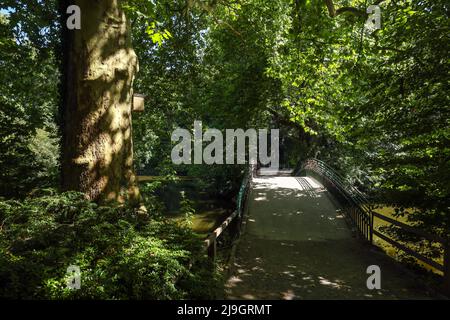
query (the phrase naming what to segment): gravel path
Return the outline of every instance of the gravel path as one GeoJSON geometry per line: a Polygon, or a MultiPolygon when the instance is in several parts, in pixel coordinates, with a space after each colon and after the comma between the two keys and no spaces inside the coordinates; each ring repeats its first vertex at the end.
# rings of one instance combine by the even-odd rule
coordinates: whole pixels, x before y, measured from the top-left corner
{"type": "Polygon", "coordinates": [[[249,217],[246,230],[238,245],[232,275],[226,283],[226,298],[231,299],[410,299],[429,299],[433,295],[399,264],[370,246],[354,238],[334,201],[320,183],[309,177],[263,177],[255,179],[249,202],[249,217]],[[366,284],[367,277],[366,270],[369,265],[378,265],[381,269],[381,290],[368,290],[366,284]]]}

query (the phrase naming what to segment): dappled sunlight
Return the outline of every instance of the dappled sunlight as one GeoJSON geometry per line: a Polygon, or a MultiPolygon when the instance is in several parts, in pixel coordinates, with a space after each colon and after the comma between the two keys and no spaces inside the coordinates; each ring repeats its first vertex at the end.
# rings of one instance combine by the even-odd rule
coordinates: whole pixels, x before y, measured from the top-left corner
{"type": "Polygon", "coordinates": [[[131,45],[131,35],[124,11],[114,11],[115,5],[107,6],[102,5],[100,10],[84,10],[84,28],[75,34],[66,53],[64,70],[67,74],[64,90],[64,113],[62,119],[62,155],[61,159],[62,175],[62,190],[81,190],[88,199],[100,202],[122,202],[127,199],[134,203],[141,201],[133,167],[133,148],[131,118],[132,100],[132,89],[135,75],[138,70],[138,59],[131,45]]]}
{"type": "Polygon", "coordinates": [[[294,244],[290,243],[281,242],[280,244],[283,246],[287,246],[294,247],[294,244]]]}
{"type": "Polygon", "coordinates": [[[266,194],[260,193],[259,193],[257,197],[254,198],[255,201],[266,201],[268,200],[266,194]]]}
{"type": "Polygon", "coordinates": [[[336,207],[332,197],[320,183],[309,177],[260,177],[254,180],[254,188],[250,195],[248,223],[246,233],[240,241],[234,265],[233,275],[228,279],[226,293],[228,299],[338,299],[342,298],[359,299],[379,298],[386,299],[397,299],[401,296],[408,296],[415,283],[408,280],[401,270],[390,260],[385,260],[381,257],[374,257],[364,244],[354,239],[341,209],[336,207]],[[366,285],[367,276],[366,267],[373,264],[380,265],[384,273],[384,288],[375,292],[370,291],[366,285]]]}
{"type": "Polygon", "coordinates": [[[306,197],[311,198],[321,198],[326,190],[322,185],[312,178],[304,177],[267,177],[263,178],[255,178],[253,189],[255,193],[254,201],[269,201],[274,198],[302,198],[306,197]]]}
{"type": "Polygon", "coordinates": [[[295,189],[295,179],[294,182],[291,178],[287,177],[273,177],[269,178],[256,178],[253,180],[254,184],[253,189],[256,190],[269,190],[286,189],[290,190],[295,189]]]}
{"type": "Polygon", "coordinates": [[[260,168],[257,172],[258,175],[263,176],[278,176],[276,177],[284,176],[288,176],[292,175],[293,170],[291,169],[280,169],[266,168],[262,167],[264,168],[260,168]]]}
{"type": "Polygon", "coordinates": [[[386,299],[397,299],[401,296],[408,296],[415,284],[405,279],[404,273],[389,261],[376,256],[377,263],[381,265],[385,278],[382,290],[374,291],[369,290],[366,286],[367,275],[366,266],[372,264],[374,259],[363,244],[351,238],[338,241],[295,241],[285,242],[259,239],[255,237],[246,235],[244,244],[239,247],[240,251],[236,258],[233,275],[229,278],[226,284],[227,298],[232,299],[271,299],[338,299],[342,298],[361,299],[377,298],[386,299]],[[294,252],[300,253],[295,256],[294,252]]]}
{"type": "Polygon", "coordinates": [[[225,287],[230,288],[234,287],[238,283],[244,281],[238,277],[234,276],[233,276],[231,277],[230,277],[225,285],[225,287]]]}
{"type": "Polygon", "coordinates": [[[327,279],[323,277],[319,276],[319,283],[322,285],[329,286],[336,289],[349,288],[350,288],[349,286],[345,286],[342,282],[342,281],[337,280],[334,282],[327,279]]]}
{"type": "Polygon", "coordinates": [[[250,233],[257,234],[263,238],[285,240],[311,240],[322,241],[324,237],[330,239],[338,239],[348,237],[348,230],[344,222],[338,217],[342,214],[337,211],[330,199],[328,193],[319,182],[309,177],[301,177],[283,176],[281,177],[270,177],[258,178],[253,181],[253,187],[250,197],[249,209],[252,213],[248,220],[250,233]]]}
{"type": "Polygon", "coordinates": [[[286,290],[288,291],[282,293],[282,298],[280,299],[287,300],[293,300],[296,296],[293,291],[289,289],[290,290],[286,290]]]}
{"type": "Polygon", "coordinates": [[[283,189],[295,190],[318,189],[323,189],[323,186],[313,179],[312,178],[300,177],[295,178],[286,176],[288,177],[258,177],[253,180],[254,184],[253,188],[256,190],[265,189],[283,189]],[[304,179],[305,183],[304,185],[299,185],[298,179],[304,179]]]}

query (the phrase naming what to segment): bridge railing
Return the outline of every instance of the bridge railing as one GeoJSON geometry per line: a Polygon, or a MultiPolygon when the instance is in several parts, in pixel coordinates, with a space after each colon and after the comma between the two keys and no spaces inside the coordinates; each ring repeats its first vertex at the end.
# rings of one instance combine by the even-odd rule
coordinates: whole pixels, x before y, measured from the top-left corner
{"type": "Polygon", "coordinates": [[[325,163],[317,159],[308,159],[303,164],[300,171],[316,177],[320,180],[325,187],[337,198],[342,205],[346,216],[350,221],[352,225],[361,237],[365,240],[372,242],[373,238],[373,217],[371,208],[367,199],[362,193],[349,183],[340,175],[325,163]]]}
{"type": "Polygon", "coordinates": [[[411,226],[373,211],[369,201],[363,194],[325,163],[317,159],[308,159],[303,164],[300,171],[316,177],[339,201],[343,205],[344,213],[348,217],[360,236],[372,244],[374,235],[400,250],[429,265],[442,272],[443,272],[443,286],[446,293],[450,294],[450,240],[437,235],[428,233],[416,227],[411,226]],[[399,228],[403,231],[414,234],[433,243],[440,243],[443,249],[443,254],[444,258],[442,264],[435,261],[387,236],[374,228],[374,221],[375,217],[399,228]]]}
{"type": "Polygon", "coordinates": [[[250,165],[246,171],[240,187],[239,192],[237,198],[237,207],[235,211],[221,223],[221,225],[208,235],[204,242],[204,244],[210,258],[215,259],[217,252],[217,244],[219,237],[221,237],[226,229],[230,229],[230,233],[235,237],[239,237],[241,232],[241,226],[244,216],[244,212],[248,197],[249,192],[253,178],[255,175],[257,170],[255,165],[250,165]]]}

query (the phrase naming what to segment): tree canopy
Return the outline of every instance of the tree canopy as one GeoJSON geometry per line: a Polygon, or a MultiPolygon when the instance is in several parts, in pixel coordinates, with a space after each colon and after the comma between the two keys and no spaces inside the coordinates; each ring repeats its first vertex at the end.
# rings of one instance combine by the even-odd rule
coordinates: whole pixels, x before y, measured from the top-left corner
{"type": "MultiPolygon", "coordinates": [[[[450,7],[448,1],[440,0],[333,0],[319,1],[301,0],[124,0],[117,2],[126,15],[133,48],[139,61],[139,71],[135,76],[132,91],[146,96],[145,112],[132,114],[134,164],[128,163],[141,176],[158,176],[174,182],[178,176],[197,177],[212,197],[235,201],[243,172],[242,166],[216,166],[174,165],[171,160],[171,134],[177,127],[192,130],[194,120],[202,120],[204,129],[253,128],[280,128],[281,166],[293,168],[308,158],[318,158],[328,163],[375,202],[395,207],[397,215],[426,230],[443,235],[450,234],[450,129],[449,80],[450,7]],[[373,31],[367,27],[369,5],[378,5],[381,13],[381,28],[373,31]]],[[[23,0],[1,0],[0,8],[0,210],[18,213],[10,201],[23,201],[26,208],[39,207],[54,213],[50,207],[28,198],[49,190],[61,190],[61,148],[64,144],[61,111],[64,67],[61,1],[23,0]]],[[[157,237],[170,232],[179,232],[180,241],[186,241],[169,260],[172,276],[194,236],[154,223],[139,234],[139,222],[125,218],[116,233],[131,227],[133,239],[143,242],[146,236],[157,237]]],[[[142,184],[144,201],[151,214],[160,215],[162,211],[157,191],[161,183],[142,184]]],[[[95,216],[79,223],[99,222],[115,224],[119,218],[108,216],[107,221],[95,216]]],[[[14,225],[2,241],[10,243],[20,228],[14,225]]],[[[69,199],[76,198],[81,213],[87,205],[69,192],[69,199]]],[[[165,295],[179,297],[186,293],[170,289],[165,295]]],[[[86,253],[83,258],[88,265],[97,258],[86,253]]],[[[160,293],[149,290],[145,295],[156,298],[160,293]]],[[[54,226],[60,217],[49,221],[45,228],[54,226]]],[[[172,250],[162,243],[155,250],[172,250]]],[[[78,224],[74,215],[67,220],[78,224]]],[[[86,249],[90,238],[80,245],[86,249]]],[[[8,214],[0,213],[0,223],[8,214]]],[[[100,251],[104,243],[95,243],[100,251]]],[[[52,291],[51,295],[56,296],[63,293],[52,291]]]]}

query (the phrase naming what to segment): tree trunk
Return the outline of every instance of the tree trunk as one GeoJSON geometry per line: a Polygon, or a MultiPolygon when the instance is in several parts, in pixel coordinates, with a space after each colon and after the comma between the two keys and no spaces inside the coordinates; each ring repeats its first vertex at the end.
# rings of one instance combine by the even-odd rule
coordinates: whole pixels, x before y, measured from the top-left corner
{"type": "Polygon", "coordinates": [[[62,16],[67,18],[66,10],[69,5],[78,5],[81,10],[81,30],[68,30],[63,17],[63,81],[62,85],[63,95],[61,127],[63,136],[61,165],[63,190],[74,190],[83,192],[88,199],[100,202],[121,201],[128,197],[132,201],[139,201],[139,192],[133,168],[133,154],[131,116],[134,77],[138,69],[137,57],[131,45],[130,25],[121,6],[121,0],[61,0],[62,16]]]}

